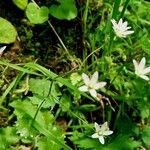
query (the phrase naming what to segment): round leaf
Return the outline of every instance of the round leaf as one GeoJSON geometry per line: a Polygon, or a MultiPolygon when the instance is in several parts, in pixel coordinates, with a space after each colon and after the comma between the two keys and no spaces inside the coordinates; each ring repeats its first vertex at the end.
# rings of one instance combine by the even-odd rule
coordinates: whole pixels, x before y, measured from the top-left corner
{"type": "Polygon", "coordinates": [[[35,4],[33,3],[29,3],[27,6],[26,13],[27,17],[31,23],[36,24],[41,24],[48,20],[48,17],[49,11],[47,7],[43,6],[40,8],[35,4]]]}
{"type": "Polygon", "coordinates": [[[69,20],[74,19],[77,15],[77,8],[76,8],[74,0],[59,0],[60,5],[52,5],[49,9],[50,13],[53,17],[57,17],[56,18],[61,20],[65,19],[69,20]]]}
{"type": "Polygon", "coordinates": [[[15,5],[19,8],[23,10],[25,9],[28,3],[28,0],[12,0],[15,5]]]}
{"type": "Polygon", "coordinates": [[[15,42],[17,34],[15,27],[8,21],[7,20],[0,17],[0,43],[8,44],[11,43],[15,42]]]}

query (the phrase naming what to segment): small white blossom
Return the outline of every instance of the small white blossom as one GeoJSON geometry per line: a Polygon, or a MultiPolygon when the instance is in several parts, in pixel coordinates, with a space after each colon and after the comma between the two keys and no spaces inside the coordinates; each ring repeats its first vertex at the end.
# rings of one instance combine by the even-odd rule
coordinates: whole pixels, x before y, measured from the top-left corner
{"type": "Polygon", "coordinates": [[[1,56],[3,52],[6,48],[6,46],[4,46],[0,48],[0,54],[1,56]]]}
{"type": "Polygon", "coordinates": [[[122,17],[117,24],[116,20],[112,19],[111,21],[113,25],[113,29],[114,29],[116,35],[121,38],[124,37],[125,37],[130,34],[134,33],[135,32],[127,29],[130,29],[132,27],[127,27],[127,23],[128,24],[125,20],[125,22],[123,22],[122,17]]]}
{"type": "Polygon", "coordinates": [[[100,126],[95,122],[95,124],[94,124],[96,132],[90,137],[94,138],[98,138],[101,144],[104,144],[105,142],[104,137],[112,134],[114,132],[110,130],[109,129],[107,122],[106,122],[100,126]]]}
{"type": "Polygon", "coordinates": [[[135,60],[133,60],[133,62],[135,69],[135,74],[140,77],[143,78],[143,79],[148,81],[149,79],[150,78],[145,75],[150,72],[150,67],[145,68],[146,60],[144,56],[139,63],[135,60]]]}
{"type": "Polygon", "coordinates": [[[96,71],[92,76],[90,79],[89,76],[84,73],[82,74],[82,78],[84,82],[85,85],[84,85],[80,87],[79,86],[79,90],[85,92],[89,92],[90,93],[92,97],[96,98],[97,97],[97,93],[96,90],[97,90],[104,87],[106,84],[106,82],[98,82],[98,72],[96,71]]]}

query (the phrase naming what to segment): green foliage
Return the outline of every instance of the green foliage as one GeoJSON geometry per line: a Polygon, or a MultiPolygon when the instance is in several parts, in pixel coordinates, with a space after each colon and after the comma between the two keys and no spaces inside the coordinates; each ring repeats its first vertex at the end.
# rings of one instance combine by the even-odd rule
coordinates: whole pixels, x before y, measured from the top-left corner
{"type": "Polygon", "coordinates": [[[64,135],[61,129],[57,128],[57,127],[52,125],[54,121],[53,116],[52,114],[51,114],[47,111],[38,110],[36,106],[26,99],[27,100],[22,101],[18,100],[11,103],[11,105],[15,110],[14,114],[17,116],[17,120],[16,124],[17,132],[20,136],[22,141],[26,143],[31,143],[38,134],[42,133],[45,136],[39,136],[36,146],[39,147],[43,148],[43,144],[42,146],[43,141],[49,141],[49,143],[45,142],[45,147],[46,147],[50,144],[58,149],[64,148],[70,150],[70,148],[64,144],[64,135]]]}
{"type": "Polygon", "coordinates": [[[146,37],[144,38],[143,39],[141,43],[142,43],[142,48],[149,56],[150,54],[150,39],[148,37],[146,37]]]}
{"type": "Polygon", "coordinates": [[[3,150],[9,149],[11,144],[14,144],[18,142],[19,140],[19,136],[17,135],[17,131],[15,127],[9,127],[5,128],[0,128],[0,141],[1,145],[0,143],[0,149],[3,150]]]}
{"type": "Polygon", "coordinates": [[[146,146],[149,147],[150,147],[150,141],[149,143],[150,139],[150,127],[145,127],[142,134],[142,139],[146,146]]]}
{"type": "Polygon", "coordinates": [[[47,7],[43,6],[39,8],[35,3],[30,3],[27,5],[26,14],[31,23],[36,24],[41,24],[48,20],[48,17],[49,11],[47,7]]]}
{"type": "Polygon", "coordinates": [[[61,4],[57,5],[52,5],[49,9],[50,14],[58,19],[62,20],[64,19],[69,20],[74,19],[77,15],[77,9],[75,5],[75,1],[73,0],[61,0],[57,1],[61,4]]]}
{"type": "Polygon", "coordinates": [[[17,33],[15,28],[9,21],[5,19],[0,17],[0,43],[6,44],[13,43],[16,39],[17,33]]]}
{"type": "Polygon", "coordinates": [[[23,10],[25,9],[28,3],[28,0],[12,0],[15,5],[19,8],[23,10]]]}
{"type": "MultiPolygon", "coordinates": [[[[11,149],[17,149],[22,145],[28,145],[32,149],[36,149],[43,150],[47,149],[58,150],[64,149],[65,150],[77,149],[82,150],[119,150],[150,149],[150,81],[142,79],[145,74],[149,78],[150,54],[150,43],[149,34],[150,30],[149,9],[150,4],[148,1],[136,0],[128,0],[108,1],[96,0],[92,1],[88,0],[84,2],[80,0],[63,0],[45,1],[39,0],[37,4],[34,0],[28,4],[28,0],[12,0],[14,4],[25,12],[28,20],[22,18],[18,21],[21,26],[16,30],[21,30],[18,34],[20,38],[21,50],[28,49],[21,39],[29,40],[31,45],[30,48],[38,51],[36,56],[30,58],[32,62],[24,63],[21,56],[28,57],[19,51],[20,54],[14,52],[10,44],[7,48],[11,53],[0,54],[1,59],[0,62],[0,95],[0,104],[3,109],[0,109],[0,150],[11,149]],[[134,33],[125,38],[117,36],[113,29],[111,19],[120,20],[127,21],[134,33]],[[109,127],[113,134],[109,136],[109,132],[103,131],[98,131],[94,123],[97,122],[101,128],[107,120],[109,127]],[[144,64],[139,66],[138,71],[133,62],[133,59],[139,62],[144,56],[146,60],[145,67],[148,69],[144,70],[144,64]],[[64,39],[72,39],[72,45],[67,45],[68,50],[58,34],[60,34],[64,39]],[[89,79],[87,75],[92,75],[95,71],[99,72],[100,78],[96,79],[89,79]],[[47,25],[49,25],[54,32],[61,45],[58,44],[52,32],[50,37],[47,25]],[[6,61],[2,58],[14,57],[19,54],[19,60],[14,60],[6,61]],[[104,89],[97,88],[104,82],[108,82],[104,89]],[[31,31],[32,35],[24,37],[23,32],[29,33],[28,29],[31,31]],[[9,111],[8,118],[4,112],[5,107],[9,111]],[[96,93],[96,97],[90,96],[93,89],[96,93]],[[56,25],[56,29],[51,25],[50,19],[56,25]],[[104,144],[98,139],[103,137],[105,141],[104,144]],[[83,91],[79,89],[84,83],[85,87],[83,91]],[[36,26],[32,24],[44,24],[44,26],[36,26]],[[78,19],[72,21],[77,15],[79,11],[78,19]],[[92,136],[96,131],[97,139],[92,136]],[[47,59],[43,59],[41,55],[46,55],[47,59]],[[7,119],[8,124],[1,124],[7,119]],[[67,30],[63,30],[67,25],[67,30]],[[45,66],[43,66],[37,63],[41,63],[45,66]],[[39,43],[38,37],[41,38],[39,43]]],[[[17,35],[15,28],[6,20],[0,17],[0,43],[7,44],[14,42],[17,35]]]]}
{"type": "Polygon", "coordinates": [[[32,102],[33,104],[37,104],[37,105],[43,102],[44,100],[44,102],[41,107],[48,108],[51,106],[53,106],[57,103],[58,103],[59,96],[61,96],[61,94],[58,88],[58,85],[54,82],[50,82],[49,80],[43,79],[33,79],[31,78],[29,82],[30,90],[31,90],[33,94],[32,98],[31,95],[29,98],[32,102]]]}

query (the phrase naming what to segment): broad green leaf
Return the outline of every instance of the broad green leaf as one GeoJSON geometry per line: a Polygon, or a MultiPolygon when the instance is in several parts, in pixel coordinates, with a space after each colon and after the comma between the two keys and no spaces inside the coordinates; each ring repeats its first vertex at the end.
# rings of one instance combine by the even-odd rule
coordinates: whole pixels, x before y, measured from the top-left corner
{"type": "Polygon", "coordinates": [[[36,24],[41,24],[48,20],[48,16],[49,12],[48,8],[44,6],[40,7],[39,8],[36,4],[32,3],[29,3],[27,6],[26,13],[27,17],[31,23],[36,24]]]}
{"type": "MultiPolygon", "coordinates": [[[[46,118],[50,115],[48,115],[44,113],[44,116],[42,111],[37,112],[37,107],[33,106],[30,102],[31,101],[25,100],[23,101],[17,100],[10,104],[15,110],[15,114],[19,120],[23,118],[22,117],[28,118],[29,122],[28,123],[30,126],[30,121],[32,121],[31,127],[32,127],[38,131],[42,134],[44,135],[53,142],[54,142],[59,145],[59,146],[64,148],[66,150],[71,150],[71,148],[65,144],[64,139],[63,140],[64,136],[62,133],[60,137],[58,138],[57,134],[55,136],[56,130],[56,128],[52,126],[53,117],[46,118]],[[36,117],[34,119],[36,112],[37,113],[36,117]],[[55,133],[53,131],[54,129],[55,133]],[[52,127],[54,128],[51,128],[52,127]]],[[[30,131],[31,133],[31,128],[27,128],[26,128],[25,132],[28,131],[26,132],[30,131]]]]}
{"type": "Polygon", "coordinates": [[[23,10],[25,9],[28,3],[28,0],[12,0],[15,5],[19,8],[23,10]]]}
{"type": "Polygon", "coordinates": [[[5,19],[0,17],[0,43],[1,43],[7,44],[15,42],[17,34],[15,27],[8,21],[5,19]]]}
{"type": "Polygon", "coordinates": [[[75,1],[73,0],[61,0],[57,1],[61,4],[57,5],[52,5],[49,9],[50,14],[54,17],[56,17],[56,18],[61,20],[65,19],[69,20],[74,19],[77,15],[77,9],[75,5],[75,1]]]}

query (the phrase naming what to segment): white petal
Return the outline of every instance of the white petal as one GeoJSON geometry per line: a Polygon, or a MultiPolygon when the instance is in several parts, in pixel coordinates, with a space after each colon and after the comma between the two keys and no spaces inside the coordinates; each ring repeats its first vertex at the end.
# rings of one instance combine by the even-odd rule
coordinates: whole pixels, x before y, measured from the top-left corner
{"type": "Polygon", "coordinates": [[[150,78],[145,75],[140,75],[141,78],[147,81],[150,80],[148,79],[150,78]]]}
{"type": "Polygon", "coordinates": [[[90,137],[95,138],[99,138],[99,135],[96,133],[95,133],[90,137]]]}
{"type": "Polygon", "coordinates": [[[117,26],[117,24],[115,20],[113,18],[111,21],[114,27],[116,28],[117,26]]]}
{"type": "Polygon", "coordinates": [[[118,23],[118,25],[121,29],[123,22],[122,18],[121,18],[118,23]]]}
{"type": "Polygon", "coordinates": [[[88,90],[88,87],[86,85],[82,85],[84,86],[79,87],[79,90],[85,92],[89,91],[88,90]]]}
{"type": "Polygon", "coordinates": [[[138,65],[137,61],[133,59],[133,63],[136,71],[138,69],[138,65]]]}
{"type": "Polygon", "coordinates": [[[103,136],[99,136],[99,140],[101,144],[104,144],[105,143],[104,138],[103,136]]]}
{"type": "Polygon", "coordinates": [[[138,69],[142,71],[144,69],[146,61],[145,57],[144,56],[140,62],[138,67],[140,68],[138,69]]]}
{"type": "Polygon", "coordinates": [[[100,129],[100,127],[95,121],[94,126],[96,130],[97,133],[100,129]]]}
{"type": "Polygon", "coordinates": [[[6,48],[6,46],[4,46],[0,48],[0,56],[6,48]]]}
{"type": "Polygon", "coordinates": [[[97,83],[96,83],[94,88],[97,89],[103,88],[107,83],[105,82],[99,82],[97,83]]]}
{"type": "Polygon", "coordinates": [[[143,70],[143,74],[146,74],[150,72],[150,67],[148,67],[143,70]]]}
{"type": "Polygon", "coordinates": [[[90,83],[93,87],[97,82],[98,80],[98,72],[97,71],[95,72],[94,73],[91,78],[90,83]]]}
{"type": "Polygon", "coordinates": [[[104,131],[108,129],[108,123],[106,121],[103,125],[102,123],[101,130],[104,131]]]}
{"type": "Polygon", "coordinates": [[[133,31],[124,31],[124,33],[122,34],[126,35],[133,34],[135,32],[133,31]]]}
{"type": "Polygon", "coordinates": [[[127,27],[128,29],[127,25],[127,21],[125,21],[122,25],[122,29],[125,29],[125,31],[127,27]]]}
{"type": "Polygon", "coordinates": [[[89,91],[92,97],[96,98],[97,97],[97,93],[95,89],[90,89],[89,91]]]}
{"type": "Polygon", "coordinates": [[[108,131],[103,132],[103,135],[110,135],[114,132],[110,130],[108,131]]]}
{"type": "Polygon", "coordinates": [[[85,84],[88,85],[90,81],[89,76],[84,73],[82,73],[82,79],[83,79],[85,84]]]}

